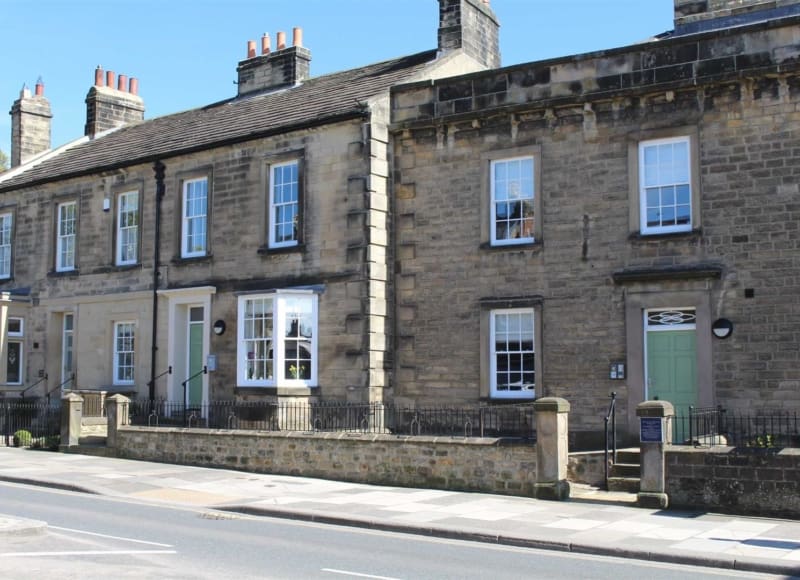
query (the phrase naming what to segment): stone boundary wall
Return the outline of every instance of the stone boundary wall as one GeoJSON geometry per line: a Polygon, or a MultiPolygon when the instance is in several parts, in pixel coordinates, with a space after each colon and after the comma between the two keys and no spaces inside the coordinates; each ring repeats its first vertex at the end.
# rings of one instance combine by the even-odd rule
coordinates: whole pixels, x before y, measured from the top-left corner
{"type": "Polygon", "coordinates": [[[785,448],[780,450],[758,449],[743,449],[719,446],[707,448],[671,448],[666,453],[666,490],[671,508],[685,508],[787,518],[800,518],[800,448],[785,448]]]}
{"type": "Polygon", "coordinates": [[[536,445],[489,438],[414,437],[370,434],[236,431],[180,428],[159,428],[120,426],[116,433],[116,457],[232,469],[263,473],[310,477],[361,483],[481,492],[533,497],[536,480],[536,445]]]}

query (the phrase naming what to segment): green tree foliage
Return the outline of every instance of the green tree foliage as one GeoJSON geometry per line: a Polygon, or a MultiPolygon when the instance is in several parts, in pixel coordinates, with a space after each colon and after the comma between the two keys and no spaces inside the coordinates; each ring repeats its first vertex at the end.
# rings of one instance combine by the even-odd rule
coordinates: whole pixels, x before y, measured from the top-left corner
{"type": "Polygon", "coordinates": [[[7,156],[0,148],[0,173],[8,169],[8,161],[9,161],[7,156]]]}

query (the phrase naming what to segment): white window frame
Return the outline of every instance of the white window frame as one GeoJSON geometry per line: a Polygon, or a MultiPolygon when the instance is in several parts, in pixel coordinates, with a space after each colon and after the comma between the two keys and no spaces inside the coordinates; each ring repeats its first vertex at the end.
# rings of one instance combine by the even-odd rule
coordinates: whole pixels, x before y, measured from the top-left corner
{"type": "Polygon", "coordinates": [[[692,139],[688,136],[673,137],[641,141],[638,146],[640,234],[645,235],[691,232],[695,221],[693,197],[696,189],[693,179],[692,156],[692,139]],[[684,143],[686,147],[685,167],[679,167],[682,174],[671,179],[661,179],[654,177],[648,182],[648,167],[645,163],[646,150],[653,148],[659,148],[684,143]],[[665,204],[661,198],[657,207],[661,210],[671,205],[676,212],[678,206],[688,206],[689,214],[689,222],[684,224],[658,225],[648,226],[648,189],[657,187],[667,189],[676,188],[673,194],[673,200],[671,204],[665,204]],[[688,202],[679,204],[677,198],[677,187],[688,187],[688,202]]]}
{"type": "Polygon", "coordinates": [[[278,248],[295,246],[299,244],[301,222],[302,218],[301,211],[300,172],[300,163],[298,159],[285,162],[272,164],[269,169],[270,173],[269,184],[269,214],[268,225],[269,231],[268,242],[269,248],[278,248]],[[293,228],[292,239],[288,240],[280,240],[277,233],[279,227],[290,223],[286,221],[278,222],[278,213],[294,206],[294,218],[291,224],[293,228]],[[283,201],[277,202],[278,187],[294,191],[294,200],[287,202],[283,201]],[[294,180],[278,180],[276,176],[286,167],[294,167],[294,180]]]}
{"type": "Polygon", "coordinates": [[[11,277],[12,261],[13,214],[11,212],[0,214],[0,279],[7,279],[11,277]]]}
{"type": "MultiPolygon", "coordinates": [[[[24,319],[19,317],[9,317],[7,320],[7,339],[8,344],[19,344],[19,374],[18,381],[7,381],[7,384],[12,385],[20,385],[24,383],[25,356],[24,349],[24,319]],[[19,324],[19,329],[15,331],[11,331],[11,321],[17,321],[19,324]]],[[[8,373],[7,361],[7,354],[6,357],[6,378],[8,373]]]]}
{"type": "Polygon", "coordinates": [[[515,308],[513,309],[497,309],[489,311],[489,354],[490,358],[489,365],[489,376],[490,396],[494,399],[535,399],[538,369],[536,367],[536,316],[534,308],[515,308]],[[530,315],[530,328],[532,344],[532,350],[512,351],[522,354],[529,354],[534,363],[534,381],[530,387],[521,386],[520,390],[510,390],[501,388],[497,383],[497,362],[496,319],[498,315],[509,315],[507,314],[530,315]]]}
{"type": "Polygon", "coordinates": [[[208,177],[201,177],[183,181],[182,192],[181,251],[181,258],[199,257],[207,255],[208,245],[208,204],[209,200],[208,177]],[[205,193],[204,200],[201,204],[195,198],[190,205],[189,195],[193,192],[195,184],[205,183],[205,193]],[[203,231],[202,236],[202,244],[190,244],[199,235],[195,234],[190,235],[190,231],[199,226],[202,224],[203,231]]]}
{"type": "Polygon", "coordinates": [[[533,243],[535,239],[536,215],[536,158],[532,155],[521,156],[495,159],[490,161],[490,242],[492,246],[501,246],[533,243]],[[516,237],[497,238],[497,231],[498,216],[497,211],[497,203],[502,203],[497,198],[502,195],[506,203],[519,200],[520,204],[529,204],[534,214],[527,218],[530,229],[530,235],[525,235],[525,220],[521,218],[513,220],[506,220],[510,223],[520,222],[520,235],[516,237]],[[530,175],[520,175],[519,179],[513,180],[507,180],[507,187],[501,188],[496,179],[496,170],[501,166],[519,165],[522,171],[522,162],[530,161],[530,175]],[[512,197],[510,190],[515,186],[519,188],[528,178],[530,182],[530,195],[523,196],[521,192],[512,197]],[[506,193],[500,193],[503,188],[506,193]]]}
{"type": "Polygon", "coordinates": [[[140,222],[139,193],[136,189],[118,194],[117,203],[116,260],[116,265],[121,266],[137,264],[139,260],[139,232],[140,222]]]}
{"type": "Polygon", "coordinates": [[[115,385],[133,385],[135,382],[135,360],[136,334],[137,326],[135,321],[119,321],[114,323],[113,336],[113,376],[112,383],[115,385]],[[126,339],[120,335],[120,330],[128,326],[131,330],[130,343],[130,349],[122,349],[121,346],[128,346],[120,343],[126,339]],[[131,379],[120,378],[120,371],[125,368],[131,368],[131,379]],[[121,356],[130,355],[130,360],[128,364],[121,364],[121,356]]]}
{"type": "Polygon", "coordinates": [[[76,247],[78,226],[77,201],[70,201],[57,204],[57,221],[56,264],[56,272],[63,272],[75,270],[76,256],[76,247]],[[72,216],[65,215],[67,211],[72,211],[72,216]]]}
{"type": "Polygon", "coordinates": [[[319,332],[318,311],[318,295],[312,291],[283,291],[268,293],[243,295],[238,297],[237,352],[237,382],[240,387],[315,387],[318,383],[318,336],[319,332]],[[310,302],[312,331],[308,348],[310,356],[310,376],[306,379],[288,376],[285,368],[286,322],[288,304],[291,299],[305,299],[310,302]],[[272,314],[272,376],[255,378],[248,377],[248,364],[249,354],[247,344],[253,338],[246,336],[246,322],[245,317],[247,302],[255,300],[270,301],[272,314]]]}

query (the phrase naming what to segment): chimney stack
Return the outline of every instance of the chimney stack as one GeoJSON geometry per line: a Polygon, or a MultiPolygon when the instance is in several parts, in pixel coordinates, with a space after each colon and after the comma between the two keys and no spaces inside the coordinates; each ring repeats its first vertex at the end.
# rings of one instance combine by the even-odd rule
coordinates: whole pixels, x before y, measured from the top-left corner
{"type": "Polygon", "coordinates": [[[12,120],[11,151],[10,167],[14,167],[23,164],[35,156],[51,148],[51,125],[52,115],[49,101],[44,95],[44,85],[40,77],[36,83],[33,96],[27,86],[23,86],[20,94],[20,98],[13,103],[10,113],[12,120]]]}
{"type": "Polygon", "coordinates": [[[439,12],[438,47],[440,54],[460,49],[487,68],[498,68],[501,64],[499,45],[499,21],[490,6],[489,0],[439,0],[439,12]]]}
{"type": "Polygon", "coordinates": [[[85,132],[90,138],[94,138],[98,133],[144,119],[144,104],[142,99],[138,94],[138,80],[132,76],[129,80],[126,75],[121,74],[116,78],[114,71],[106,71],[104,84],[104,71],[99,65],[95,71],[95,80],[86,97],[87,113],[85,132]],[[118,85],[114,88],[116,79],[118,85]]]}
{"type": "Polygon", "coordinates": [[[255,56],[255,41],[248,41],[247,47],[247,58],[239,63],[237,68],[238,78],[238,96],[242,95],[296,85],[310,77],[311,51],[302,46],[302,28],[293,28],[293,46],[286,47],[286,34],[282,30],[276,34],[276,49],[271,51],[269,35],[264,34],[261,40],[261,55],[255,56]]]}

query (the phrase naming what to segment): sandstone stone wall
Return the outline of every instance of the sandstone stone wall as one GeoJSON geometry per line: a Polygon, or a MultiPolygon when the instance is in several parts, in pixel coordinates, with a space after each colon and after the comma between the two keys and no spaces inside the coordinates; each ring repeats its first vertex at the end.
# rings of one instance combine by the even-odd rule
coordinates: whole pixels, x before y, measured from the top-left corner
{"type": "Polygon", "coordinates": [[[788,448],[777,450],[760,449],[746,450],[727,447],[714,447],[709,449],[679,448],[674,447],[666,452],[666,492],[669,497],[670,507],[707,510],[788,518],[800,518],[800,449],[788,448]]]}
{"type": "Polygon", "coordinates": [[[218,431],[199,429],[127,427],[117,430],[117,452],[119,457],[228,468],[256,472],[322,478],[363,483],[496,493],[509,495],[532,496],[536,477],[536,445],[515,443],[489,438],[462,439],[443,437],[401,437],[389,435],[365,435],[349,433],[327,433],[218,431]]]}
{"type": "Polygon", "coordinates": [[[590,452],[573,452],[569,454],[569,459],[567,467],[568,471],[568,479],[572,482],[586,484],[594,486],[605,486],[605,451],[592,451],[590,452]]]}
{"type": "MultiPolygon", "coordinates": [[[[324,130],[303,130],[164,160],[166,193],[162,204],[159,290],[215,287],[206,316],[209,352],[217,355],[217,371],[206,376],[212,400],[236,397],[237,293],[315,285],[322,288],[319,301],[319,394],[328,398],[366,400],[370,351],[365,347],[373,304],[386,296],[371,296],[366,278],[367,247],[381,223],[368,222],[364,209],[373,204],[361,121],[328,125],[324,130]],[[267,202],[265,164],[288,155],[302,156],[304,164],[303,245],[276,253],[265,248],[267,202]],[[188,259],[180,258],[181,179],[203,175],[209,177],[208,257],[188,259]],[[221,319],[228,325],[222,337],[211,334],[211,322],[221,319]]],[[[136,392],[146,396],[151,357],[152,291],[155,230],[155,182],[152,164],[142,164],[94,175],[50,183],[5,194],[0,206],[14,211],[14,282],[30,280],[30,307],[25,313],[27,380],[31,384],[39,371],[49,373],[49,389],[61,382],[61,342],[64,312],[75,314],[74,355],[78,371],[75,388],[108,387],[112,382],[114,320],[136,322],[136,392]],[[116,194],[132,190],[138,191],[141,205],[139,264],[120,267],[114,265],[116,194]],[[79,213],[75,272],[54,273],[55,213],[58,202],[75,201],[79,213]],[[103,211],[104,198],[111,200],[111,211],[103,211]]],[[[170,333],[168,297],[159,296],[157,373],[175,364],[174,373],[157,381],[157,397],[180,398],[180,384],[187,376],[186,370],[169,357],[167,342],[170,333]]],[[[386,340],[371,346],[373,358],[383,358],[386,340]]],[[[249,389],[244,394],[264,395],[263,389],[249,389]]]]}
{"type": "Polygon", "coordinates": [[[486,357],[487,338],[480,329],[483,305],[524,300],[536,306],[542,329],[537,346],[542,354],[542,366],[536,368],[536,396],[562,396],[572,403],[572,429],[601,431],[609,393],[617,390],[620,428],[635,433],[634,407],[645,398],[641,323],[643,308],[696,307],[698,314],[698,386],[701,404],[721,404],[729,408],[771,408],[800,404],[797,300],[800,295],[799,162],[800,45],[796,18],[731,31],[656,41],[640,46],[530,64],[396,88],[393,92],[397,324],[395,400],[451,403],[486,399],[480,360],[486,357]],[[693,231],[675,235],[646,236],[639,234],[635,152],[639,141],[686,134],[695,140],[698,206],[693,231]],[[488,244],[489,159],[532,154],[538,167],[541,225],[535,243],[498,247],[488,244]],[[719,317],[731,319],[736,329],[728,340],[711,340],[710,323],[719,317]],[[609,380],[609,364],[615,360],[627,362],[626,380],[609,380]]]}

